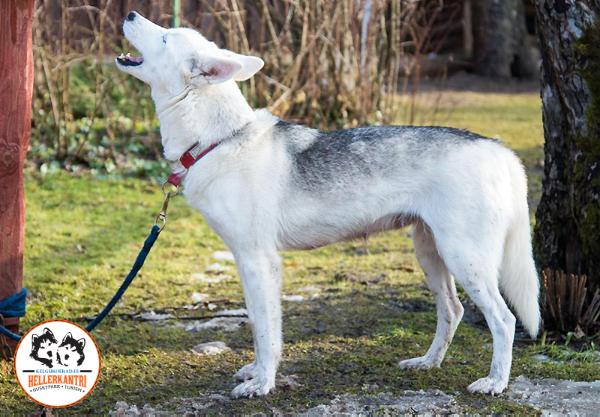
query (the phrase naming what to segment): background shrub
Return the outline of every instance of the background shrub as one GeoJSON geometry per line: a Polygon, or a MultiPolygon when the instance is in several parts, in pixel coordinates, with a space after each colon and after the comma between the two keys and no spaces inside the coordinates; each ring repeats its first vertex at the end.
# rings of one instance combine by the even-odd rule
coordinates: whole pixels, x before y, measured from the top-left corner
{"type": "MultiPolygon", "coordinates": [[[[182,25],[198,28],[206,37],[231,50],[261,56],[266,62],[265,68],[251,80],[239,86],[254,107],[267,107],[280,117],[328,129],[390,122],[397,112],[397,101],[394,96],[399,87],[414,94],[420,78],[417,56],[435,50],[443,40],[444,26],[437,23],[434,37],[431,29],[444,2],[436,0],[403,1],[241,0],[201,0],[183,2],[182,25]]],[[[158,128],[147,86],[115,69],[113,56],[129,49],[121,33],[121,23],[128,10],[134,9],[162,25],[169,26],[172,16],[171,1],[130,2],[126,0],[66,0],[47,2],[39,0],[35,16],[34,37],[35,79],[33,125],[30,160],[43,171],[65,168],[72,171],[89,169],[98,174],[121,174],[144,176],[163,175],[168,165],[159,158],[161,151],[158,128]]],[[[416,106],[411,103],[408,120],[412,122],[416,106]]]]}

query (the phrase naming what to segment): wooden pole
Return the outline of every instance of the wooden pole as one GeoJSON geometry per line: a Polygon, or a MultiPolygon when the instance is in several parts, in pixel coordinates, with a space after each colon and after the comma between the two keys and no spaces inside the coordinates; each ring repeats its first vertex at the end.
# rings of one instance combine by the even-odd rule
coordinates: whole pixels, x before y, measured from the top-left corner
{"type": "MultiPolygon", "coordinates": [[[[18,292],[22,287],[25,213],[23,183],[23,170],[25,157],[28,146],[31,124],[31,109],[33,80],[32,27],[34,0],[1,0],[0,5],[0,189],[0,301],[18,292]]],[[[13,331],[18,330],[19,318],[5,318],[4,323],[13,331]]],[[[14,343],[9,342],[9,346],[14,348],[14,343]]]]}

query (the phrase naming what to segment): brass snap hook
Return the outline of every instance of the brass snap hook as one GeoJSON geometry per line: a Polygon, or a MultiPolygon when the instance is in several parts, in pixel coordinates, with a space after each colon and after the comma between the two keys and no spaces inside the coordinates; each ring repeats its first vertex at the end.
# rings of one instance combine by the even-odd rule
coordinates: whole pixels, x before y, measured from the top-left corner
{"type": "Polygon", "coordinates": [[[178,194],[179,190],[179,186],[176,186],[168,182],[164,182],[161,188],[163,192],[164,196],[163,204],[161,209],[157,216],[156,215],[155,223],[160,229],[162,231],[166,225],[167,221],[167,212],[169,204],[170,198],[178,194]]]}

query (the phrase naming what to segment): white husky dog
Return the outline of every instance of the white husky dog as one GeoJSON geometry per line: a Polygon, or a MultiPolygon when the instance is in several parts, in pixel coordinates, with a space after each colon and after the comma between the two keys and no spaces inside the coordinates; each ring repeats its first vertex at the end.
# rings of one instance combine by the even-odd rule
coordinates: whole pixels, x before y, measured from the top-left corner
{"type": "Polygon", "coordinates": [[[525,172],[517,156],[496,141],[452,128],[399,126],[358,128],[328,133],[281,121],[264,110],[253,111],[235,83],[250,78],[263,67],[263,60],[221,49],[193,29],[164,29],[132,11],[124,21],[124,35],[143,56],[119,56],[116,61],[118,68],[149,84],[160,123],[165,158],[173,162],[173,182],[182,182],[187,201],[200,212],[233,252],[242,281],[254,339],[255,361],[241,368],[234,376],[243,382],[233,389],[233,396],[263,396],[275,387],[275,378],[282,351],[282,322],[280,299],[281,273],[280,250],[313,248],[350,238],[409,225],[413,227],[415,252],[436,299],[438,320],[434,340],[424,356],[400,361],[400,368],[439,368],[464,311],[456,292],[454,278],[483,313],[493,336],[493,354],[490,373],[467,387],[472,392],[499,394],[507,387],[511,366],[515,319],[500,293],[500,288],[533,338],[537,335],[540,319],[538,303],[539,283],[532,255],[525,172]]]}

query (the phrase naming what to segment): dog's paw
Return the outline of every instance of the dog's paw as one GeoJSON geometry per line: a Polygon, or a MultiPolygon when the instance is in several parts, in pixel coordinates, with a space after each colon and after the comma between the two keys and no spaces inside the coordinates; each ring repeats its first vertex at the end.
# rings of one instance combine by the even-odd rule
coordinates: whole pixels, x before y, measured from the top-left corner
{"type": "Polygon", "coordinates": [[[480,379],[471,384],[467,388],[469,392],[474,393],[480,393],[484,394],[497,395],[503,392],[507,388],[508,383],[498,378],[488,376],[480,379]]]}
{"type": "Polygon", "coordinates": [[[398,366],[402,369],[430,369],[436,367],[440,367],[440,363],[427,356],[423,356],[400,361],[398,366]]]}
{"type": "Polygon", "coordinates": [[[240,381],[246,381],[254,378],[258,375],[257,374],[255,363],[251,363],[244,366],[237,371],[234,375],[234,379],[240,381]]]}
{"type": "Polygon", "coordinates": [[[257,396],[263,396],[269,393],[275,386],[275,380],[268,380],[267,378],[255,377],[242,383],[235,387],[231,393],[232,397],[237,398],[244,397],[251,398],[257,396]]]}

